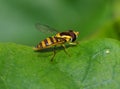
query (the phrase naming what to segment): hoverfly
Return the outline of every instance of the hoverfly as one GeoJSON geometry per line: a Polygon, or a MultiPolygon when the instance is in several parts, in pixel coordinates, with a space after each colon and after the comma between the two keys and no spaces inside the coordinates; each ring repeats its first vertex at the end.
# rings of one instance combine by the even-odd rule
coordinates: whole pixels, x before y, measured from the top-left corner
{"type": "Polygon", "coordinates": [[[53,31],[54,32],[55,32],[57,33],[53,36],[47,38],[41,41],[37,46],[33,48],[33,50],[38,51],[52,47],[54,48],[54,54],[51,59],[52,62],[56,54],[55,47],[59,45],[63,47],[65,52],[66,53],[67,53],[65,45],[65,43],[67,43],[72,45],[76,45],[77,43],[75,41],[79,34],[79,32],[71,30],[70,30],[63,32],[56,32],[58,31],[54,29],[49,27],[49,26],[46,25],[36,24],[37,29],[43,32],[48,31],[46,32],[50,32],[49,33],[53,31]]]}

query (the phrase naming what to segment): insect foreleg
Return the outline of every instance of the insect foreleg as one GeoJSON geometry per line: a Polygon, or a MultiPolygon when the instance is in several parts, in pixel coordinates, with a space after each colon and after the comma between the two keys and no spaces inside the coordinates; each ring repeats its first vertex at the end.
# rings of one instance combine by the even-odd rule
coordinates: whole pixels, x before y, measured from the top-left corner
{"type": "Polygon", "coordinates": [[[62,46],[64,48],[64,52],[69,56],[70,56],[66,49],[65,45],[63,43],[62,46]]]}
{"type": "Polygon", "coordinates": [[[71,42],[68,44],[72,45],[76,45],[80,43],[76,42],[71,42]]]}

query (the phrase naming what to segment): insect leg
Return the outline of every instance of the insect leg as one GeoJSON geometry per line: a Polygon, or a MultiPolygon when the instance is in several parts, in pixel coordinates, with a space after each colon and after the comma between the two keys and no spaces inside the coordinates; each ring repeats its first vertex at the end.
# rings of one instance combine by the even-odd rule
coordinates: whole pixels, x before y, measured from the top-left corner
{"type": "Polygon", "coordinates": [[[70,56],[66,49],[65,45],[63,43],[62,46],[64,48],[64,52],[69,56],[70,56]]]}
{"type": "Polygon", "coordinates": [[[72,45],[76,45],[80,43],[76,42],[71,42],[68,44],[72,45]]]}
{"type": "Polygon", "coordinates": [[[56,48],[55,50],[56,46],[54,46],[53,51],[54,52],[52,58],[51,57],[51,62],[52,62],[56,54],[56,48]]]}

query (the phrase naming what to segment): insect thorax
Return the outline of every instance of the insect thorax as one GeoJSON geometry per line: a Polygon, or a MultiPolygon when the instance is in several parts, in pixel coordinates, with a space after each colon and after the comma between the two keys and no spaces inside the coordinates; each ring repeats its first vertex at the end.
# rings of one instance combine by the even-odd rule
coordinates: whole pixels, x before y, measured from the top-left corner
{"type": "Polygon", "coordinates": [[[57,33],[56,36],[57,37],[59,37],[64,39],[68,42],[74,42],[76,39],[76,34],[72,31],[68,31],[66,32],[57,33]]]}
{"type": "Polygon", "coordinates": [[[72,41],[72,37],[70,35],[64,34],[61,35],[61,33],[57,33],[55,36],[55,37],[63,39],[67,42],[72,41]]]}

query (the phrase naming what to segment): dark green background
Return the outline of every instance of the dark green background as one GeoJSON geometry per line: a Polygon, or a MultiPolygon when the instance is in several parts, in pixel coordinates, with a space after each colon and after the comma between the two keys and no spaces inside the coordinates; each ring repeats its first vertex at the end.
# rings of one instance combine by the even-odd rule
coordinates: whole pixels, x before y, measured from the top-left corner
{"type": "MultiPolygon", "coordinates": [[[[107,25],[113,23],[116,18],[119,18],[119,12],[118,14],[119,8],[119,0],[72,0],[0,0],[0,42],[13,42],[21,44],[29,45],[33,46],[43,39],[49,36],[51,36],[51,34],[47,35],[37,30],[36,31],[35,24],[37,23],[46,24],[52,27],[57,29],[59,31],[64,31],[70,29],[72,29],[80,32],[79,40],[81,40],[90,36],[94,34],[95,35],[97,31],[102,29],[107,25]]],[[[96,38],[96,35],[95,37],[92,38],[96,38]]]]}

